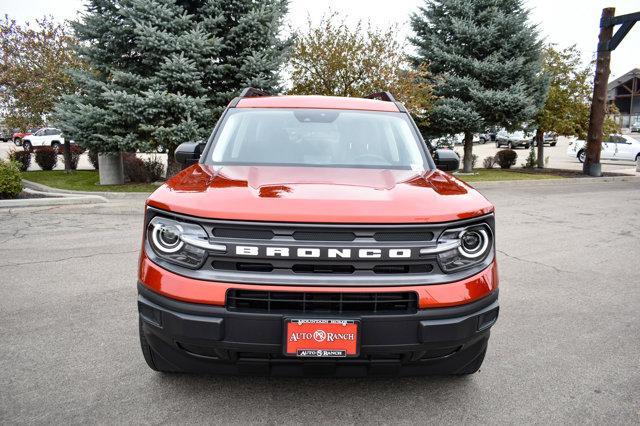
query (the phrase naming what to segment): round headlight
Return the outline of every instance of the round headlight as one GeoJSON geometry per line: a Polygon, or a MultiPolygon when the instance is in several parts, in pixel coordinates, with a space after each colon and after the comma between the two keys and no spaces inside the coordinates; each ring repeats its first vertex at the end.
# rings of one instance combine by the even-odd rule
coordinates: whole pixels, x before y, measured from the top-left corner
{"type": "Polygon", "coordinates": [[[180,238],[182,231],[180,225],[176,225],[164,223],[156,223],[152,232],[152,241],[156,249],[165,253],[174,253],[180,250],[184,245],[183,241],[180,238]]]}
{"type": "Polygon", "coordinates": [[[462,255],[468,258],[477,258],[483,255],[486,251],[489,245],[489,239],[487,233],[484,229],[471,229],[463,231],[459,236],[460,244],[458,250],[462,255]]]}

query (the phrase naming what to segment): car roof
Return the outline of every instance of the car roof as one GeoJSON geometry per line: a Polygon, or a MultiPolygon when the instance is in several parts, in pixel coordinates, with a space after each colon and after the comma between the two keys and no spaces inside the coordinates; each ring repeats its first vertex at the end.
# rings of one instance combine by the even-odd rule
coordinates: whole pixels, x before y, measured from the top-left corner
{"type": "Polygon", "coordinates": [[[371,111],[400,112],[400,108],[393,102],[370,99],[350,97],[322,96],[262,96],[260,97],[251,97],[241,98],[235,107],[240,108],[291,108],[316,109],[364,110],[371,111]]]}

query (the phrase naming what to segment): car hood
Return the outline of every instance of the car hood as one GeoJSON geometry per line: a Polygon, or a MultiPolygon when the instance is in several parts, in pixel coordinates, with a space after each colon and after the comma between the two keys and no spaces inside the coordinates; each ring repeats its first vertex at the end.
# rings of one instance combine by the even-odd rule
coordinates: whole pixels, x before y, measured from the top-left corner
{"type": "Polygon", "coordinates": [[[405,170],[305,167],[255,166],[212,166],[197,164],[184,170],[169,180],[151,195],[147,201],[147,205],[168,211],[201,217],[218,219],[264,221],[332,223],[414,223],[441,222],[474,217],[492,212],[493,205],[470,186],[446,173],[437,170],[420,172],[405,170]]]}

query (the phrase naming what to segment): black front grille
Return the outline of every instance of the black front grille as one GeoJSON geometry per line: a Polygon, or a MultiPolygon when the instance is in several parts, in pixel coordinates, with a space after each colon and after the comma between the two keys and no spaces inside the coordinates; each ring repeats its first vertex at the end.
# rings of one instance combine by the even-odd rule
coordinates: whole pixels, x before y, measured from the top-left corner
{"type": "Polygon", "coordinates": [[[295,240],[304,241],[353,241],[357,236],[352,232],[342,232],[320,231],[295,231],[292,235],[295,240]]]}
{"type": "Polygon", "coordinates": [[[261,240],[269,240],[273,238],[274,234],[272,230],[258,229],[251,228],[249,229],[227,228],[223,227],[216,227],[212,229],[212,233],[215,237],[222,238],[256,239],[261,240]]]}
{"type": "Polygon", "coordinates": [[[266,261],[249,261],[234,259],[230,260],[214,260],[210,263],[213,270],[224,271],[257,272],[273,273],[282,272],[291,272],[295,274],[355,274],[365,272],[369,272],[374,275],[387,274],[426,274],[431,273],[434,269],[433,264],[426,260],[412,263],[393,262],[389,261],[385,263],[376,264],[376,262],[360,262],[354,261],[354,264],[344,263],[328,263],[324,262],[310,263],[298,263],[298,260],[290,261],[274,260],[270,262],[266,261]],[[357,269],[353,264],[360,266],[357,269]]]}
{"type": "Polygon", "coordinates": [[[433,232],[427,232],[414,231],[410,232],[376,232],[373,237],[377,241],[400,241],[398,242],[407,241],[429,241],[433,240],[434,236],[433,232]]]}
{"type": "Polygon", "coordinates": [[[412,314],[417,312],[418,304],[418,298],[416,292],[333,292],[329,293],[315,292],[282,292],[242,290],[232,289],[227,292],[227,308],[232,311],[295,314],[302,313],[325,314],[351,314],[368,315],[391,314],[412,314]]]}

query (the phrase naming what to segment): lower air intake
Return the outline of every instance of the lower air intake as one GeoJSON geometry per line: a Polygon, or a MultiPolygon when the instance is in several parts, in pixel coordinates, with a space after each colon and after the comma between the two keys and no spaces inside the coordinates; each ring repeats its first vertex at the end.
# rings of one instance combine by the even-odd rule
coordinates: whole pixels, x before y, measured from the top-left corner
{"type": "Polygon", "coordinates": [[[242,290],[232,289],[227,292],[227,308],[232,311],[295,314],[302,313],[337,314],[347,314],[351,313],[361,315],[406,314],[417,313],[418,299],[416,292],[347,292],[339,293],[303,292],[281,292],[242,290]]]}

